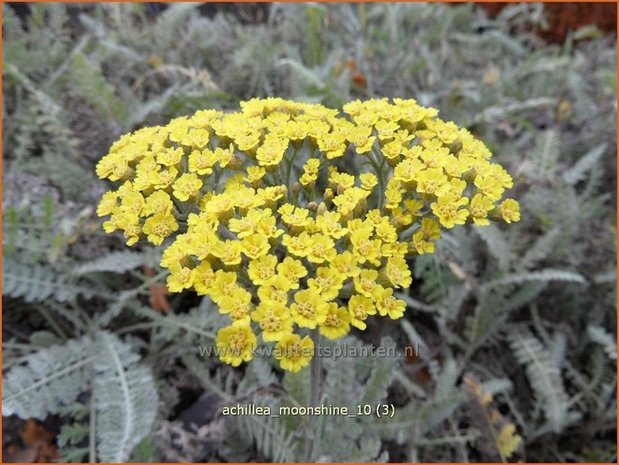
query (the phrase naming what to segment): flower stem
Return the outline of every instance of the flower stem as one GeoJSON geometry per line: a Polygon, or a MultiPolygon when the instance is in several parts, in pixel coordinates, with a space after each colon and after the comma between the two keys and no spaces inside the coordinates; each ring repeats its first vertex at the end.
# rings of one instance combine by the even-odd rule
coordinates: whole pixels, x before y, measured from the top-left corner
{"type": "Polygon", "coordinates": [[[314,344],[314,355],[311,361],[310,372],[310,378],[311,382],[310,387],[310,406],[318,406],[320,399],[320,395],[321,379],[322,375],[321,370],[321,360],[318,354],[318,347],[320,343],[320,334],[318,328],[311,330],[310,336],[314,344]]]}
{"type": "Polygon", "coordinates": [[[385,189],[383,168],[384,164],[384,158],[380,164],[374,159],[374,150],[368,157],[369,161],[375,172],[379,183],[379,190],[377,193],[377,207],[382,210],[383,204],[383,198],[385,189]]]}
{"type": "MultiPolygon", "coordinates": [[[[311,361],[310,370],[310,387],[309,400],[310,406],[318,407],[321,399],[322,371],[321,360],[319,356],[320,333],[318,328],[310,331],[310,336],[314,344],[314,355],[311,361]]],[[[313,416],[310,420],[310,426],[312,430],[307,443],[306,452],[306,462],[312,462],[316,451],[320,451],[320,445],[319,416],[313,416]]]]}

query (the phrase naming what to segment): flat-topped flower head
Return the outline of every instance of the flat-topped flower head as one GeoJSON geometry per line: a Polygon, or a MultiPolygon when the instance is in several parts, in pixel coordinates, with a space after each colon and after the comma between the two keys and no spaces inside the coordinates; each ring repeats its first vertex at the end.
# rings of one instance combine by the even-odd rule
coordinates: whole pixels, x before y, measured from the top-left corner
{"type": "Polygon", "coordinates": [[[407,306],[397,296],[412,284],[411,262],[417,255],[433,253],[443,230],[466,224],[482,227],[494,221],[516,222],[521,214],[518,201],[502,197],[514,185],[511,175],[501,166],[492,162],[490,150],[467,130],[440,118],[436,109],[423,107],[411,99],[377,99],[348,102],[341,112],[318,104],[292,102],[277,97],[241,102],[239,112],[205,110],[169,121],[168,125],[144,128],[122,136],[96,166],[97,175],[117,186],[103,195],[97,210],[106,233],[120,232],[129,246],[145,241],[163,248],[161,266],[169,270],[168,287],[171,292],[195,291],[199,295],[209,297],[230,323],[216,334],[221,360],[235,366],[252,358],[259,335],[263,344],[276,344],[276,358],[284,369],[298,371],[307,366],[313,355],[313,342],[304,334],[315,328],[328,339],[344,338],[353,328],[364,330],[370,317],[401,318],[407,306]]]}

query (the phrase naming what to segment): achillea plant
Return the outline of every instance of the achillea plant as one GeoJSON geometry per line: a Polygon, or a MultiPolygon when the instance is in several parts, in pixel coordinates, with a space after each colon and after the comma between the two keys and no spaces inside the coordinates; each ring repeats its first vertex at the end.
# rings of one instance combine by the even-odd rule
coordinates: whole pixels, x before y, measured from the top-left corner
{"type": "Polygon", "coordinates": [[[105,193],[97,211],[100,216],[111,216],[103,225],[106,232],[122,231],[129,246],[143,239],[157,245],[168,241],[160,264],[169,270],[168,287],[173,293],[192,288],[200,295],[207,295],[230,320],[230,325],[219,330],[216,341],[221,360],[234,366],[251,359],[258,342],[256,331],[265,343],[276,343],[275,355],[284,369],[297,371],[309,364],[315,343],[304,332],[317,328],[322,336],[334,340],[347,334],[352,326],[363,330],[370,315],[401,318],[407,305],[394,296],[394,289],[410,287],[412,279],[407,260],[418,254],[432,253],[442,230],[468,223],[487,226],[491,220],[519,221],[519,204],[510,198],[501,202],[505,189],[512,187],[512,178],[500,165],[490,162],[491,154],[484,144],[453,123],[440,120],[435,109],[421,107],[412,99],[353,101],[344,106],[345,115],[322,106],[275,99],[243,101],[241,112],[229,113],[207,110],[173,120],[166,126],[145,128],[121,137],[97,166],[97,175],[122,184],[117,190],[105,193]]]}

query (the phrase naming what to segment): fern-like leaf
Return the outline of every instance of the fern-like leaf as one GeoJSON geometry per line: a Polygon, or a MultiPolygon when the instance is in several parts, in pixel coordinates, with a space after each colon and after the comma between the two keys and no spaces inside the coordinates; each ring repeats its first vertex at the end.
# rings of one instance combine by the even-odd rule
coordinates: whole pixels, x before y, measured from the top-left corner
{"type": "MultiPolygon", "coordinates": [[[[364,385],[363,392],[360,403],[374,405],[383,400],[387,394],[387,390],[391,383],[398,360],[394,357],[374,357],[372,360],[373,367],[370,375],[367,381],[364,385]]],[[[389,350],[396,346],[391,338],[387,337],[382,339],[381,346],[389,350]]]]}
{"type": "Polygon", "coordinates": [[[140,441],[150,433],[157,413],[158,394],[155,387],[153,376],[149,368],[138,364],[139,357],[132,349],[130,345],[121,341],[111,333],[103,332],[98,335],[97,343],[99,355],[94,366],[97,374],[94,380],[93,394],[96,407],[96,430],[98,458],[104,462],[126,462],[132,450],[140,441]]]}
{"type": "MultiPolygon", "coordinates": [[[[290,462],[296,459],[294,435],[285,428],[283,423],[277,418],[266,416],[243,415],[236,417],[237,424],[241,433],[246,439],[255,443],[257,449],[265,456],[269,458],[274,462],[290,462]]],[[[261,402],[260,404],[266,405],[266,403],[261,402]]]]}
{"type": "Polygon", "coordinates": [[[509,343],[519,363],[526,367],[527,376],[538,403],[543,409],[553,431],[558,432],[562,430],[569,418],[569,401],[561,375],[560,370],[548,349],[531,333],[526,332],[522,334],[514,333],[509,336],[509,343]]]}
{"type": "Polygon", "coordinates": [[[100,117],[108,121],[114,120],[118,122],[124,121],[127,109],[126,103],[115,94],[114,89],[106,80],[98,64],[91,61],[83,53],[77,53],[74,58],[72,66],[72,76],[75,88],[94,110],[98,113],[100,117]]]}
{"type": "Polygon", "coordinates": [[[589,325],[587,328],[587,334],[591,341],[601,345],[608,357],[612,360],[616,360],[617,356],[617,348],[616,344],[615,337],[609,333],[603,328],[599,326],[593,325],[589,325]]]}
{"type": "Polygon", "coordinates": [[[570,169],[564,172],[563,177],[568,184],[574,184],[583,179],[588,171],[593,168],[598,161],[605,152],[608,145],[604,143],[595,147],[579,159],[577,163],[570,169]]]}
{"type": "Polygon", "coordinates": [[[587,282],[583,276],[577,273],[569,271],[552,269],[545,269],[543,270],[534,272],[511,274],[499,279],[488,281],[483,287],[486,291],[495,287],[504,285],[521,283],[531,281],[560,281],[575,282],[583,284],[587,282]]]}
{"type": "Polygon", "coordinates": [[[561,227],[555,227],[537,239],[528,249],[517,265],[520,270],[531,269],[538,263],[546,258],[552,251],[563,232],[561,227]]]}
{"type": "Polygon", "coordinates": [[[149,257],[147,253],[128,251],[118,251],[110,253],[78,267],[73,273],[78,276],[97,272],[104,272],[123,273],[150,262],[149,257]]]}
{"type": "Polygon", "coordinates": [[[6,259],[3,264],[3,295],[15,298],[21,297],[28,302],[41,301],[51,297],[60,302],[64,302],[72,299],[79,295],[89,297],[93,295],[93,288],[80,284],[75,280],[49,267],[38,265],[30,266],[19,264],[13,260],[6,259]]]}
{"type": "Polygon", "coordinates": [[[501,230],[494,225],[490,225],[486,226],[473,228],[487,245],[489,253],[497,260],[500,270],[507,270],[513,258],[513,254],[508,242],[501,230]]]}
{"type": "Polygon", "coordinates": [[[309,405],[310,390],[309,392],[310,384],[310,369],[302,370],[296,373],[290,372],[286,372],[283,381],[283,386],[291,398],[300,405],[305,406],[309,405]]]}
{"type": "Polygon", "coordinates": [[[501,311],[504,300],[503,296],[499,293],[483,293],[475,309],[473,315],[467,317],[465,323],[468,340],[473,344],[479,343],[484,337],[488,335],[497,321],[497,313],[501,311]]]}
{"type": "Polygon", "coordinates": [[[77,340],[69,340],[65,345],[55,345],[38,351],[26,357],[24,363],[14,367],[9,370],[3,380],[3,415],[16,415],[22,418],[37,418],[42,419],[51,413],[57,413],[62,406],[74,402],[92,378],[92,363],[95,359],[92,340],[87,337],[77,340]]]}

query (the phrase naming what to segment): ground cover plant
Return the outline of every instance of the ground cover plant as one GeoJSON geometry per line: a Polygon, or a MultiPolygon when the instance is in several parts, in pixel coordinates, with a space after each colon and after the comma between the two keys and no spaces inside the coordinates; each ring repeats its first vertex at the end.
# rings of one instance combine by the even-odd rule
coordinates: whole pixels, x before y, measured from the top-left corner
{"type": "Polygon", "coordinates": [[[3,398],[5,460],[135,461],[612,461],[616,459],[615,234],[616,111],[615,38],[589,27],[570,33],[563,44],[546,45],[532,31],[545,27],[543,5],[509,5],[493,20],[471,5],[409,4],[268,4],[255,5],[41,4],[3,6],[3,398]],[[520,202],[520,222],[443,229],[433,253],[407,258],[413,281],[395,288],[392,295],[407,306],[400,319],[371,318],[328,347],[393,347],[404,356],[322,357],[320,390],[313,389],[311,367],[284,371],[273,357],[258,357],[236,368],[204,353],[229,320],[210,299],[190,290],[168,293],[188,286],[159,265],[165,245],[141,241],[127,249],[122,233],[105,234],[96,208],[105,192],[118,187],[98,179],[95,166],[122,134],[210,108],[226,114],[238,111],[241,100],[276,97],[342,110],[349,101],[386,98],[415,99],[483,142],[514,180],[509,195],[520,202]],[[393,406],[393,415],[330,416],[225,415],[222,407],[239,404],[274,409],[313,405],[339,406],[393,406]]]}

